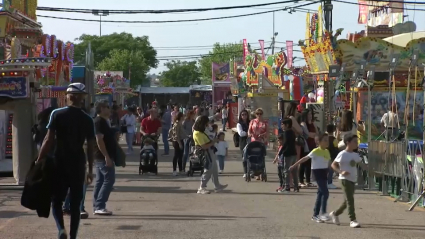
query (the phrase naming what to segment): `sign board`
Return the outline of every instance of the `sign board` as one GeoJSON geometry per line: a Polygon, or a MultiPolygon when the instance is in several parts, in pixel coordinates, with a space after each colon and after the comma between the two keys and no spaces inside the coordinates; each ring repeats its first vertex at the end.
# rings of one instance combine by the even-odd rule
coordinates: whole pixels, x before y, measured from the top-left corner
{"type": "Polygon", "coordinates": [[[250,97],[276,97],[276,103],[277,101],[278,93],[248,93],[247,96],[250,97]]]}
{"type": "Polygon", "coordinates": [[[0,96],[4,97],[17,98],[26,98],[29,96],[28,91],[28,85],[27,78],[23,77],[13,78],[9,77],[11,78],[2,78],[0,81],[0,96]]]}

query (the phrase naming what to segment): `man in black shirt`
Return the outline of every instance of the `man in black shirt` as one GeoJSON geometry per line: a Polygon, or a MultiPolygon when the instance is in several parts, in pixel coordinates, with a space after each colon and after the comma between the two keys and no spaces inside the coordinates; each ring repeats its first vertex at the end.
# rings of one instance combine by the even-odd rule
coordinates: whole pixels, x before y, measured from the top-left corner
{"type": "Polygon", "coordinates": [[[65,230],[62,208],[63,202],[69,189],[70,193],[70,206],[71,216],[70,239],[76,239],[80,220],[80,206],[83,196],[83,189],[86,178],[89,184],[92,180],[93,153],[95,142],[95,133],[93,119],[80,108],[86,95],[84,84],[78,83],[71,83],[67,89],[67,101],[69,106],[57,109],[51,113],[49,122],[47,126],[48,131],[40,150],[36,163],[39,163],[48,153],[56,142],[56,146],[54,156],[54,173],[52,203],[52,212],[56,222],[59,232],[59,239],[67,239],[68,236],[65,230]],[[88,173],[86,177],[86,158],[83,146],[87,139],[88,173]]]}
{"type": "Polygon", "coordinates": [[[112,212],[106,209],[106,203],[112,190],[115,180],[115,168],[113,159],[115,159],[117,147],[117,144],[115,136],[115,132],[110,126],[108,122],[111,112],[107,102],[97,102],[96,109],[97,116],[94,121],[95,126],[97,146],[95,149],[95,156],[96,179],[93,192],[94,215],[112,215],[112,212]]]}

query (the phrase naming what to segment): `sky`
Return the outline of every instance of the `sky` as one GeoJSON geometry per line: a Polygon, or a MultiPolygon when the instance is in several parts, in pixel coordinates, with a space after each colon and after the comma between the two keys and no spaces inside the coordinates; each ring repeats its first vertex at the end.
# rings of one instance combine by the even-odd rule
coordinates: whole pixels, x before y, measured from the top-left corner
{"type": "MultiPolygon", "coordinates": [[[[117,32],[127,32],[137,36],[148,36],[152,46],[157,49],[157,57],[163,59],[169,56],[182,56],[204,54],[208,54],[214,43],[238,43],[245,39],[255,48],[259,48],[258,39],[266,40],[266,47],[273,34],[273,13],[268,13],[260,15],[218,20],[197,22],[148,24],[108,23],[101,23],[102,35],[117,32]]],[[[120,10],[158,10],[217,7],[255,4],[273,2],[272,0],[217,0],[211,1],[201,0],[158,0],[154,1],[142,0],[75,0],[71,1],[59,0],[38,0],[38,6],[49,7],[120,10]]],[[[102,17],[103,20],[147,21],[152,20],[174,20],[208,18],[245,14],[280,9],[287,6],[294,6],[306,3],[301,1],[297,3],[290,3],[245,9],[241,9],[188,13],[158,14],[141,14],[125,15],[119,14],[102,17]]],[[[100,35],[100,23],[62,20],[40,17],[36,20],[42,23],[44,33],[57,36],[57,40],[71,41],[83,34],[100,35]]],[[[276,47],[285,47],[286,40],[293,40],[295,44],[301,39],[305,39],[306,13],[297,11],[291,14],[287,12],[280,11],[275,13],[274,22],[275,29],[278,33],[276,47]]],[[[354,5],[334,2],[333,19],[333,29],[345,28],[341,38],[345,38],[348,32],[352,33],[364,30],[365,26],[357,23],[358,13],[358,6],[354,5]]],[[[99,17],[91,14],[86,14],[51,12],[38,11],[37,14],[42,15],[99,20],[99,17]]],[[[425,11],[420,12],[406,11],[408,16],[405,20],[415,21],[417,25],[417,30],[425,30],[425,11]]],[[[158,73],[166,69],[163,65],[165,61],[161,60],[156,70],[152,68],[151,73],[158,73]]],[[[317,11],[319,4],[302,7],[317,11]]],[[[302,58],[302,53],[294,51],[294,56],[302,58]]],[[[294,65],[304,65],[305,61],[297,61],[294,65]]],[[[345,0],[351,2],[357,2],[357,0],[345,0]]],[[[300,51],[299,47],[293,48],[300,51]]]]}

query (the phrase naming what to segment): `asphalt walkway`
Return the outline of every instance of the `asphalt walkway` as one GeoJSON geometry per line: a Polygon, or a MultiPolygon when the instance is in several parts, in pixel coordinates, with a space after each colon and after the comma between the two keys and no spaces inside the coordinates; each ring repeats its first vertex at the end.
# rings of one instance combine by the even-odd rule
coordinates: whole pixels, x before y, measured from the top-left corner
{"type": "MultiPolygon", "coordinates": [[[[199,186],[199,176],[191,177],[182,176],[172,177],[172,156],[160,158],[158,175],[138,175],[138,155],[129,156],[127,168],[117,168],[117,178],[114,190],[107,205],[109,210],[114,212],[113,216],[96,216],[90,215],[89,219],[82,220],[78,238],[89,239],[136,239],[144,238],[167,239],[180,238],[184,239],[217,238],[293,238],[336,239],[381,238],[389,239],[412,238],[425,238],[425,211],[419,208],[411,212],[407,212],[408,204],[394,203],[388,198],[379,196],[375,192],[357,191],[355,196],[357,217],[363,228],[353,229],[348,226],[349,220],[346,214],[340,216],[342,226],[337,226],[329,223],[319,224],[310,220],[316,195],[316,189],[304,189],[297,193],[285,195],[274,192],[279,183],[275,167],[269,157],[267,165],[269,182],[254,181],[247,184],[242,177],[242,168],[239,151],[232,146],[230,129],[226,136],[231,146],[230,155],[226,162],[224,174],[220,176],[221,183],[230,185],[223,193],[197,196],[196,191],[199,186]]],[[[20,191],[12,191],[0,189],[0,239],[55,239],[57,234],[53,218],[45,219],[38,218],[35,212],[27,210],[20,205],[20,191]]],[[[329,201],[329,210],[337,208],[344,198],[340,189],[331,190],[329,201]]],[[[92,187],[89,187],[86,198],[86,209],[91,213],[92,187]]],[[[210,182],[209,189],[214,188],[210,182]]],[[[69,218],[65,222],[69,226],[69,218]]]]}

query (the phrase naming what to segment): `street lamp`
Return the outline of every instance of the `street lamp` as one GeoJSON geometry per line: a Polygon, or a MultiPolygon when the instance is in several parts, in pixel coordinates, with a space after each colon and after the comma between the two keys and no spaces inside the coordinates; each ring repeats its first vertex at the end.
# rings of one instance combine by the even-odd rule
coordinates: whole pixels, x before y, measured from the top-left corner
{"type": "Polygon", "coordinates": [[[92,14],[96,16],[99,16],[100,18],[100,37],[102,33],[102,16],[108,16],[109,14],[109,10],[92,10],[92,14]]]}

